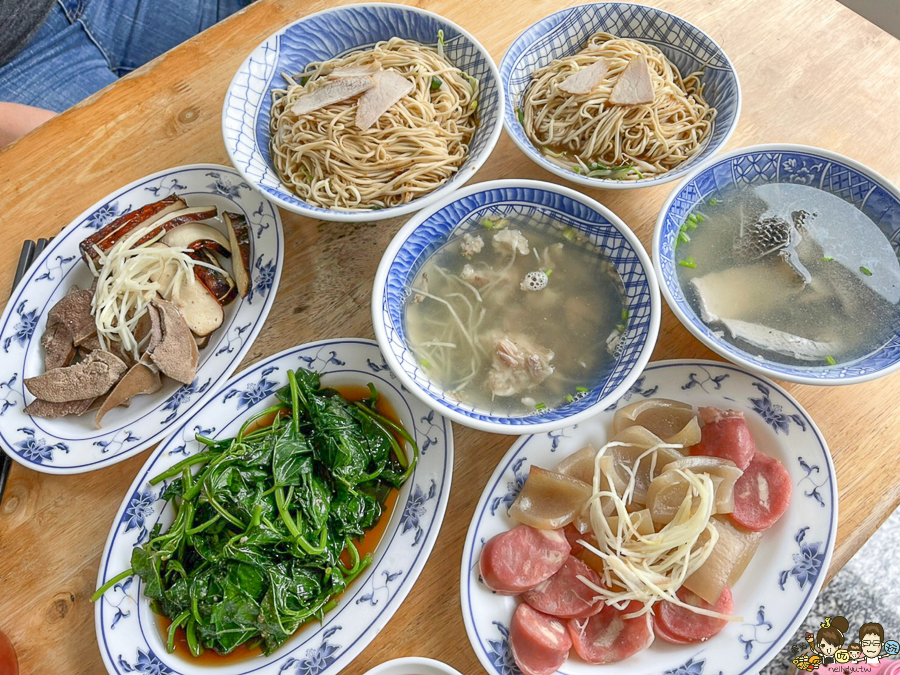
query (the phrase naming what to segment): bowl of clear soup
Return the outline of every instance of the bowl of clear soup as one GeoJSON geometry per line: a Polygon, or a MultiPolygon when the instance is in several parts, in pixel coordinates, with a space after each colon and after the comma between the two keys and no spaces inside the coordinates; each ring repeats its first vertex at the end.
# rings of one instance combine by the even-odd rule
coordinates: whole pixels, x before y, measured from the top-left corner
{"type": "Polygon", "coordinates": [[[635,384],[650,357],[659,330],[660,304],[658,286],[649,257],[636,236],[612,211],[579,192],[555,184],[524,180],[501,180],[470,185],[412,218],[397,234],[385,252],[376,275],[372,303],[374,329],[387,364],[409,390],[433,409],[464,425],[493,433],[520,434],[554,431],[590,417],[618,399],[635,384]]]}
{"type": "Polygon", "coordinates": [[[657,220],[653,241],[654,263],[667,303],[685,326],[706,345],[729,360],[770,377],[802,383],[828,385],[856,383],[880,377],[900,368],[900,262],[897,255],[900,236],[900,191],[883,177],[853,160],[825,150],[798,145],[774,144],[744,148],[721,155],[714,163],[687,176],[670,194],[657,220]]]}

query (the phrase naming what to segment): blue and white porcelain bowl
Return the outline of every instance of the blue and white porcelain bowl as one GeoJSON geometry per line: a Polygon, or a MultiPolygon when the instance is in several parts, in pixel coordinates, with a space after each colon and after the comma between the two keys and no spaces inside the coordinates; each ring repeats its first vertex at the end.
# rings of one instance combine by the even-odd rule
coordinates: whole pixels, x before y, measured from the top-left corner
{"type": "Polygon", "coordinates": [[[859,209],[883,231],[896,253],[900,252],[900,190],[887,179],[856,161],[827,150],[792,144],[768,144],[748,147],[725,153],[709,166],[694,171],[673,190],[662,207],[656,223],[652,245],[654,265],[668,305],[686,328],[711,349],[732,362],[769,377],[806,384],[825,385],[853,384],[875,379],[900,369],[900,335],[896,334],[876,351],[854,361],[828,366],[801,367],[774,362],[730,344],[703,322],[691,306],[678,281],[674,247],[675,237],[688,216],[698,203],[707,201],[711,196],[736,185],[761,185],[771,183],[801,183],[837,196],[859,209]]]}
{"type": "MultiPolygon", "coordinates": [[[[517,435],[552,431],[578,422],[598,413],[625,393],[635,382],[648,362],[658,335],[660,319],[660,300],[657,282],[648,255],[634,233],[608,208],[572,189],[545,182],[525,180],[500,180],[480,183],[463,189],[413,217],[398,233],[387,248],[376,273],[372,299],[373,321],[376,337],[388,365],[410,391],[432,409],[463,425],[488,432],[517,435]],[[566,406],[524,416],[506,416],[461,402],[449,395],[421,369],[407,342],[405,307],[412,283],[421,267],[433,253],[451,239],[471,229],[484,216],[505,217],[511,214],[543,215],[576,229],[587,237],[592,250],[613,263],[623,282],[629,319],[617,360],[607,376],[566,406]]],[[[606,335],[597,337],[597,349],[606,349],[606,335]]]]}
{"type": "Polygon", "coordinates": [[[500,80],[505,102],[504,125],[508,134],[519,148],[539,166],[570,181],[591,187],[609,189],[629,189],[653,186],[675,180],[700,165],[707,163],[729,140],[736,127],[741,107],[741,92],[737,74],[728,57],[715,41],[697,27],[674,15],[652,7],[628,3],[610,2],[580,5],[559,11],[532,25],[519,35],[506,52],[500,64],[500,80]],[[549,161],[530,141],[516,115],[516,110],[534,71],[557,59],[572,55],[582,50],[588,38],[599,31],[639,40],[659,48],[684,76],[703,68],[704,97],[717,111],[711,136],[702,151],[673,170],[655,177],[630,181],[590,178],[565,169],[549,161]]]}
{"type": "Polygon", "coordinates": [[[283,28],[268,38],[253,51],[234,76],[225,96],[222,124],[225,147],[234,166],[257,189],[286,210],[315,219],[346,222],[368,222],[406,215],[432,204],[465,184],[484,163],[496,144],[500,134],[504,104],[500,94],[498,70],[486,49],[467,31],[437,14],[413,7],[382,3],[348,5],[311,14],[283,28]],[[406,204],[389,208],[356,212],[328,209],[312,205],[299,198],[282,183],[273,167],[269,143],[272,90],[282,86],[282,74],[299,72],[310,62],[329,59],[374,46],[377,42],[397,37],[435,45],[439,29],[444,31],[444,49],[450,62],[479,80],[478,114],[479,125],[469,149],[469,155],[456,174],[439,188],[406,204]]]}

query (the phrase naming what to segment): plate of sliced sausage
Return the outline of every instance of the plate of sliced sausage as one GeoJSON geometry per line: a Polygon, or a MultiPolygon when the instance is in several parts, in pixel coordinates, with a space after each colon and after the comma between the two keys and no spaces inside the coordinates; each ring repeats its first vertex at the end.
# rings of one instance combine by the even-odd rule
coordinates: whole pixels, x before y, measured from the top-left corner
{"type": "Polygon", "coordinates": [[[822,585],[833,550],[837,526],[837,488],[831,456],[823,436],[806,411],[776,383],[726,363],[693,360],[652,362],[623,398],[595,418],[559,431],[522,437],[514,443],[488,481],[469,528],[462,559],[461,604],[468,636],[481,663],[490,675],[578,675],[623,669],[636,675],[755,673],[774,657],[802,622],[822,585]]]}

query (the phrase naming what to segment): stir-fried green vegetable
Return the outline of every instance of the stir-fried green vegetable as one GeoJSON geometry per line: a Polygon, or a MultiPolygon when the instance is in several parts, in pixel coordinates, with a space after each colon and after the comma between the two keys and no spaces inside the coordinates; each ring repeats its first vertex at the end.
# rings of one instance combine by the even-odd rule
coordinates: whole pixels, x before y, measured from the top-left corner
{"type": "Polygon", "coordinates": [[[307,621],[322,617],[342,591],[370,563],[371,554],[361,557],[354,541],[379,521],[389,491],[400,487],[412,473],[419,452],[409,433],[376,411],[377,393],[370,383],[370,397],[363,401],[348,401],[336,391],[322,388],[317,373],[301,369],[288,373],[289,385],[277,393],[278,404],[248,419],[234,439],[216,440],[196,436],[206,447],[152,479],[151,485],[169,481],[162,495],[176,511],[173,522],[164,534],[157,523],[146,543],[133,549],[130,569],[110,580],[94,594],[93,601],[124,578],[136,573],[144,581],[144,594],[153,601],[154,610],[172,620],[168,633],[168,649],[173,651],[177,628],[183,628],[189,649],[196,656],[208,648],[225,655],[244,643],[270,654],[307,621]],[[409,460],[397,436],[411,445],[414,456],[409,460]],[[272,424],[252,431],[254,424],[275,416],[272,424]]]}

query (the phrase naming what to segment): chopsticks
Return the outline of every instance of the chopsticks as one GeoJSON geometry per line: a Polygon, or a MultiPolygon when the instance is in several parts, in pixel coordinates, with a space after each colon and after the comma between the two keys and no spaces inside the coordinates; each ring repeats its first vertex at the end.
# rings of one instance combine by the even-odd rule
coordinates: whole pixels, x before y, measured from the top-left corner
{"type": "MultiPolygon", "coordinates": [[[[14,292],[16,288],[35,259],[41,254],[48,244],[49,240],[45,238],[41,238],[36,241],[26,240],[23,245],[11,290],[10,295],[14,292]]],[[[12,463],[12,460],[6,452],[0,452],[0,502],[2,502],[3,495],[12,463]]]]}

